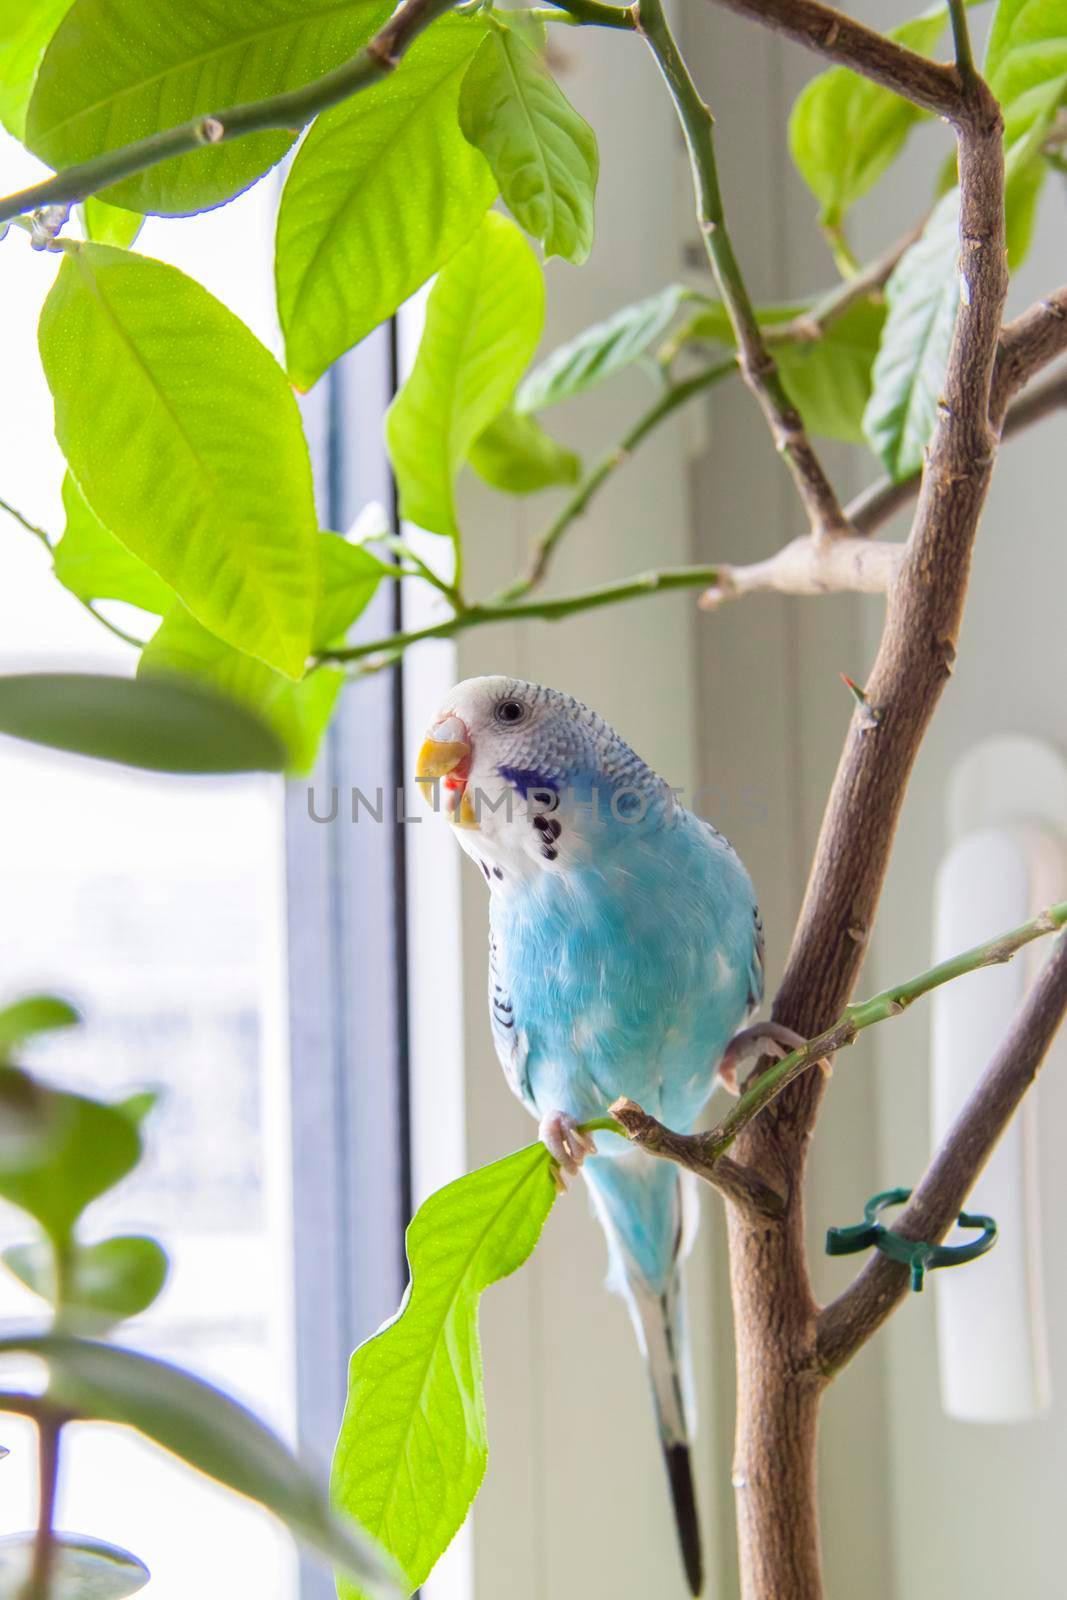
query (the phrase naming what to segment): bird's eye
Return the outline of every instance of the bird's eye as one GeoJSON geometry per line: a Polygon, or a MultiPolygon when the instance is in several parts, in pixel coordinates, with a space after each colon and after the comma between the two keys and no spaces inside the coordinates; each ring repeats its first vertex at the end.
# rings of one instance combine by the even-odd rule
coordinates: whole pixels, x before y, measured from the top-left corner
{"type": "Polygon", "coordinates": [[[525,715],[525,708],[521,702],[513,699],[506,699],[497,704],[495,711],[496,720],[503,724],[514,725],[523,719],[525,715]]]}

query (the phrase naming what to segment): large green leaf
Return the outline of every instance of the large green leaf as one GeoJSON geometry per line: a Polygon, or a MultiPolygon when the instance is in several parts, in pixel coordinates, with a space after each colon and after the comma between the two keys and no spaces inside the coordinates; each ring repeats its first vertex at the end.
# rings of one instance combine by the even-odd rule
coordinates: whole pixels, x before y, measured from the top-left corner
{"type": "Polygon", "coordinates": [[[1040,149],[1057,112],[1067,97],[1067,9],[1062,0],[999,0],[987,45],[984,73],[1004,109],[1007,152],[1005,200],[1009,263],[1014,270],[1026,256],[1032,235],[1037,203],[1048,169],[1040,149]]]}
{"type": "Polygon", "coordinates": [[[343,672],[320,667],[295,684],[258,660],[235,649],[203,627],[181,604],[176,602],[142,652],[137,681],[144,685],[190,686],[193,679],[248,710],[271,729],[285,751],[285,771],[295,774],[307,773],[313,765],[318,746],[343,682],[343,672]]]}
{"type": "Polygon", "coordinates": [[[36,1168],[51,1149],[63,1126],[64,1118],[50,1091],[28,1073],[9,1064],[6,1052],[0,1055],[0,1173],[24,1172],[36,1168]]]}
{"type": "Polygon", "coordinates": [[[43,1147],[35,1164],[13,1168],[0,1167],[0,1197],[34,1217],[58,1246],[65,1247],[78,1218],[92,1201],[120,1182],[136,1166],[142,1151],[141,1139],[133,1122],[119,1107],[76,1094],[39,1086],[55,1131],[43,1147]]]}
{"type": "Polygon", "coordinates": [[[894,480],[907,477],[921,466],[926,446],[932,437],[959,301],[957,265],[959,192],[954,188],[939,201],[918,241],[905,253],[886,286],[887,314],[873,374],[873,391],[863,419],[864,434],[894,480]]]}
{"type": "Polygon", "coordinates": [[[102,525],[68,472],[64,480],[62,494],[66,518],[64,534],[54,548],[54,571],[60,582],[80,599],[115,599],[128,602],[161,616],[174,602],[174,590],[102,525]]]}
{"type": "Polygon", "coordinates": [[[386,423],[387,443],[398,485],[401,516],[429,531],[454,537],[458,535],[453,502],[454,480],[473,442],[507,404],[540,339],[544,312],[544,290],[541,270],[531,248],[513,222],[490,211],[475,234],[441,272],[429,298],[422,337],[413,370],[388,411],[386,423]]]}
{"type": "Polygon", "coordinates": [[[169,1261],[162,1247],[152,1238],[138,1235],[118,1235],[89,1244],[73,1243],[66,1252],[65,1271],[57,1283],[53,1251],[39,1240],[7,1247],[0,1259],[25,1286],[57,1307],[65,1331],[100,1335],[127,1319],[143,1313],[158,1297],[165,1285],[169,1261]]]}
{"type": "Polygon", "coordinates": [[[71,245],[42,312],[38,341],[55,404],[57,437],[86,500],[107,528],[166,581],[206,627],[294,678],[301,676],[309,650],[319,577],[316,517],[309,460],[295,399],[278,364],[241,321],[202,287],[170,266],[114,247],[71,245]]]}
{"type": "Polygon", "coordinates": [[[76,1008],[63,998],[46,993],[24,997],[0,1009],[0,1061],[8,1060],[15,1049],[39,1034],[78,1025],[82,1019],[76,1008]]]}
{"type": "Polygon", "coordinates": [[[515,400],[515,408],[520,413],[531,413],[588,390],[636,361],[658,339],[690,292],[681,285],[671,285],[656,294],[622,309],[606,320],[591,326],[549,355],[520,384],[515,400]]]}
{"type": "Polygon", "coordinates": [[[465,137],[485,153],[508,208],[527,232],[542,243],[546,257],[558,255],[578,265],[587,259],[593,242],[594,204],[599,162],[595,133],[569,103],[540,56],[499,20],[491,26],[464,79],[459,102],[459,119],[465,137]]]}
{"type": "Polygon", "coordinates": [[[130,248],[136,239],[145,220],[141,213],[112,205],[94,196],[89,196],[79,207],[84,235],[87,240],[123,248],[130,248]]]}
{"type": "Polygon", "coordinates": [[[1023,138],[1042,137],[1067,92],[1067,9],[1062,0],[998,0],[988,42],[983,72],[1004,110],[1008,147],[1023,138]]]}
{"type": "MultiPolygon", "coordinates": [[[[334,533],[324,532],[320,536],[322,587],[313,632],[314,648],[322,649],[342,638],[368,605],[383,577],[394,577],[396,571],[359,543],[351,543],[334,533]]],[[[386,525],[377,536],[389,532],[386,525]]]]}
{"type": "MultiPolygon", "coordinates": [[[[833,68],[816,76],[804,89],[794,105],[789,124],[790,149],[797,168],[822,205],[822,221],[828,226],[837,226],[848,209],[872,187],[901,150],[913,125],[924,115],[918,107],[845,68],[833,68]]],[[[918,53],[929,53],[937,43],[947,21],[946,7],[941,4],[892,30],[889,37],[918,53]]]]}
{"type": "Polygon", "coordinates": [[[0,0],[0,123],[17,138],[23,138],[27,110],[41,60],[50,39],[73,0],[0,0]]]}
{"type": "Polygon", "coordinates": [[[503,412],[475,439],[468,453],[469,463],[482,479],[493,487],[515,494],[527,494],[550,486],[575,483],[580,475],[581,465],[579,457],[553,439],[534,417],[519,414],[510,408],[503,412]]]}
{"type": "MultiPolygon", "coordinates": [[[[143,0],[76,0],[45,53],[27,118],[27,143],[54,168],[82,161],[198,116],[302,86],[345,61],[369,39],[391,8],[381,0],[185,0],[179,6],[150,4],[143,0]]],[[[142,211],[181,215],[220,203],[243,190],[286,153],[296,131],[274,130],[250,134],[227,144],[177,157],[104,189],[104,199],[142,211]]]]}
{"type": "MultiPolygon", "coordinates": [[[[883,305],[874,299],[859,300],[831,324],[819,340],[773,343],[773,353],[789,398],[799,408],[808,432],[853,443],[864,443],[862,419],[871,391],[871,377],[885,315],[883,305]]],[[[714,302],[689,323],[689,337],[709,339],[730,347],[735,342],[728,314],[721,302],[714,302]]],[[[760,325],[771,332],[777,327],[805,314],[812,302],[756,308],[760,325]]]]}
{"type": "Polygon", "coordinates": [[[177,1367],[117,1346],[59,1336],[15,1335],[0,1340],[0,1352],[28,1352],[46,1361],[62,1398],[79,1416],[128,1425],[232,1490],[262,1504],[361,1586],[361,1592],[388,1600],[399,1594],[388,1563],[360,1528],[332,1513],[320,1488],[276,1434],[228,1396],[177,1367]]]}
{"type": "MultiPolygon", "coordinates": [[[[53,1556],[49,1584],[49,1600],[126,1600],[149,1583],[150,1574],[146,1566],[130,1552],[112,1544],[80,1535],[58,1533],[53,1535],[53,1556]]],[[[28,1532],[0,1536],[0,1595],[6,1600],[29,1593],[36,1534],[28,1532]]]]}
{"type": "Polygon", "coordinates": [[[457,103],[464,73],[484,36],[484,24],[476,17],[444,17],[417,40],[404,58],[402,70],[318,118],[296,156],[284,190],[278,218],[276,268],[279,314],[285,334],[289,371],[298,388],[308,389],[335,359],[393,313],[471,234],[495,196],[496,186],[484,157],[464,139],[457,122],[457,103]]]}
{"type": "Polygon", "coordinates": [[[271,729],[245,709],[196,684],[139,680],[90,674],[25,674],[0,676],[0,733],[68,752],[161,772],[206,774],[281,770],[286,752],[271,729]]]}
{"type": "MultiPolygon", "coordinates": [[[[484,1288],[521,1267],[534,1249],[556,1194],[550,1159],[542,1145],[533,1145],[448,1185],[423,1203],[408,1229],[407,1246],[412,1281],[399,1314],[352,1355],[348,1398],[333,1464],[333,1502],[362,1522],[395,1558],[412,1587],[421,1584],[462,1523],[485,1473],[487,1446],[477,1304],[484,1288]]],[[[364,1592],[355,1584],[340,1585],[341,1600],[357,1600],[364,1592]]]]}

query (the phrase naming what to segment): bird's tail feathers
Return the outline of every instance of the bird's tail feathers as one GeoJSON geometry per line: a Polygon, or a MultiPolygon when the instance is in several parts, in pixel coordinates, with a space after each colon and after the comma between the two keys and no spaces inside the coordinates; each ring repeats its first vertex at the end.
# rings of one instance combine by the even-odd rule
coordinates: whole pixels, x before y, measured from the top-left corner
{"type": "Polygon", "coordinates": [[[685,1301],[680,1266],[692,1243],[696,1199],[689,1174],[634,1152],[621,1157],[595,1158],[584,1164],[598,1212],[608,1237],[610,1263],[609,1286],[625,1298],[649,1375],[683,1561],[691,1593],[699,1596],[703,1586],[703,1565],[691,1459],[691,1444],[694,1434],[694,1411],[685,1301]]]}
{"type": "Polygon", "coordinates": [[[683,1561],[692,1595],[700,1595],[704,1583],[700,1532],[691,1462],[691,1445],[694,1432],[690,1400],[691,1380],[683,1291],[677,1268],[666,1291],[655,1292],[638,1280],[629,1280],[627,1299],[640,1344],[646,1359],[683,1561]]]}

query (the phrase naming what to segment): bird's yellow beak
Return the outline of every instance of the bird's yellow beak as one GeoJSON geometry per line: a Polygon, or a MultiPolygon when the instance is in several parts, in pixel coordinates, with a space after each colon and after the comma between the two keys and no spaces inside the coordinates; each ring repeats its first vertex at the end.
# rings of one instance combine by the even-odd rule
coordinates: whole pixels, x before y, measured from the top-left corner
{"type": "Polygon", "coordinates": [[[464,740],[440,740],[431,736],[425,739],[418,754],[416,765],[416,781],[422,783],[438,778],[444,777],[453,772],[469,757],[471,748],[464,740]]]}
{"type": "Polygon", "coordinates": [[[456,716],[449,716],[430,730],[419,751],[416,763],[416,783],[422,787],[424,798],[436,808],[436,780],[443,779],[445,816],[456,826],[477,827],[478,823],[466,792],[466,781],[471,753],[471,746],[465,725],[456,716]]]}

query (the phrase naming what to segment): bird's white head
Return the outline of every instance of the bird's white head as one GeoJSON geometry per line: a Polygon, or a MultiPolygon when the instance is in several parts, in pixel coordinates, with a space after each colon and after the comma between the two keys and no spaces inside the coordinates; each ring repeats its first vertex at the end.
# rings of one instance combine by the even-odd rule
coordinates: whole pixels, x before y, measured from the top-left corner
{"type": "Polygon", "coordinates": [[[525,876],[538,871],[557,871],[586,854],[597,831],[617,832],[623,825],[639,821],[671,796],[667,787],[600,717],[573,697],[545,687],[502,676],[469,679],[454,687],[433,717],[418,757],[416,778],[426,798],[455,825],[460,842],[491,877],[509,869],[525,876]]]}

